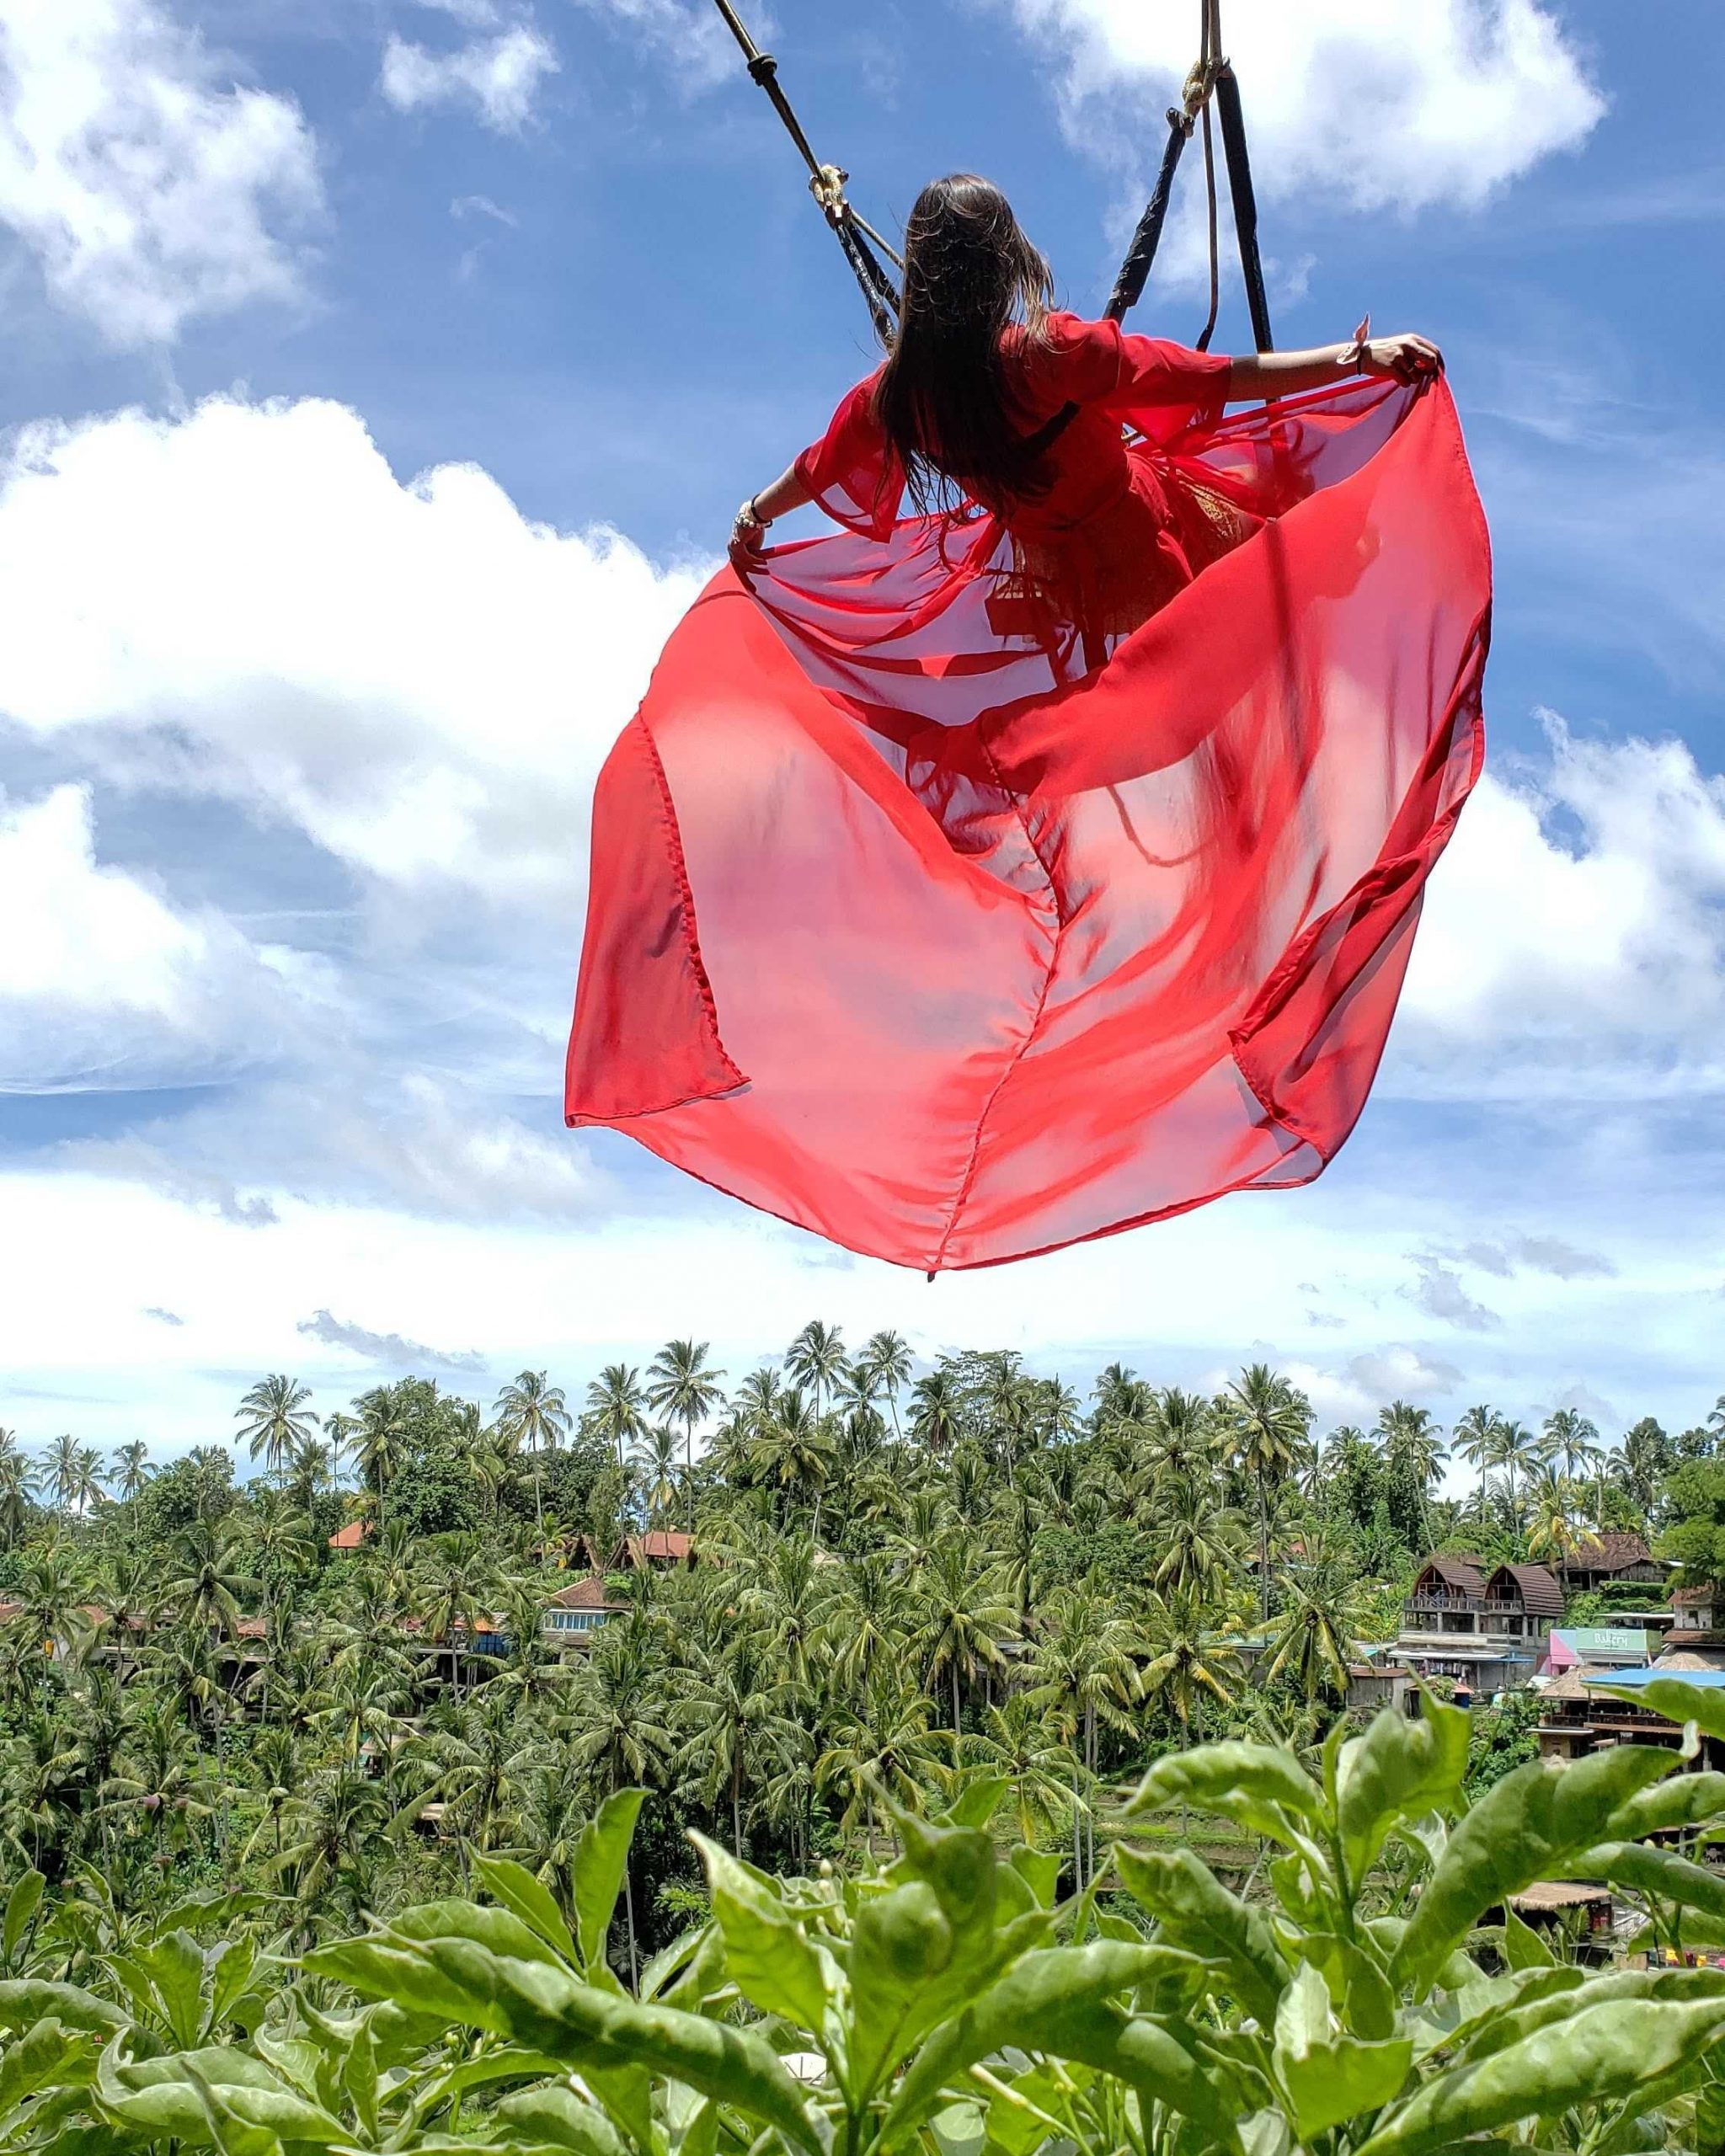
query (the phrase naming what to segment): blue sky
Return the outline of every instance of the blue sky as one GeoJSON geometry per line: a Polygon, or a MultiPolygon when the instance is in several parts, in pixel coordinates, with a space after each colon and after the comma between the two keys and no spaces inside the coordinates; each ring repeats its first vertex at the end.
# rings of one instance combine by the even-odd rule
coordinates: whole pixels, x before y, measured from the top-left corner
{"type": "MultiPolygon", "coordinates": [[[[1379,1093],[1343,1158],[1309,1193],[1242,1198],[1120,1240],[936,1286],[836,1252],[681,1181],[623,1140],[563,1132],[558,1064],[580,931],[588,794],[663,637],[717,555],[734,502],[777,470],[869,360],[866,318],[783,139],[702,0],[0,0],[0,1161],[9,1278],[0,1310],[0,1424],[171,1448],[223,1433],[237,1390],[263,1369],[295,1369],[327,1406],[412,1365],[483,1397],[526,1364],[579,1389],[601,1363],[690,1331],[738,1370],[814,1315],[905,1331],[921,1351],[997,1342],[1076,1378],[1119,1354],[1161,1380],[1214,1383],[1248,1354],[1280,1360],[1333,1422],[1400,1392],[1451,1418],[1481,1398],[1527,1417],[1577,1401],[1611,1433],[1642,1412],[1693,1422],[1719,1392],[1721,1015],[1725,1015],[1725,786],[1720,782],[1725,456],[1712,400],[1725,172],[1713,107],[1725,23],[1695,0],[1664,7],[1656,41],[1621,7],[1438,0],[1413,11],[1230,0],[1224,19],[1252,129],[1279,342],[1414,326],[1445,344],[1493,531],[1499,579],[1488,775],[1441,870],[1379,1093]]],[[[1007,185],[1076,308],[1097,307],[1146,184],[1198,11],[1156,0],[780,0],[756,19],[822,152],[846,164],[866,213],[890,224],[932,171],[975,165],[1007,185]]],[[[1203,316],[1194,170],[1139,326],[1189,336],[1203,316]]],[[[1218,344],[1244,336],[1231,288],[1218,344]]]]}

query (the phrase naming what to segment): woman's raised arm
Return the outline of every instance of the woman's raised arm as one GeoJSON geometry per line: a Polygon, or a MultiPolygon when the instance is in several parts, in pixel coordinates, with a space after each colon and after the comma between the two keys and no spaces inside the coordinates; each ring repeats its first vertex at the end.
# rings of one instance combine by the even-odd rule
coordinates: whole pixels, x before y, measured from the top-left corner
{"type": "Polygon", "coordinates": [[[1229,402],[1266,400],[1322,387],[1347,374],[1386,376],[1408,384],[1441,372],[1444,362],[1439,349],[1429,339],[1412,332],[1375,339],[1359,337],[1348,343],[1295,352],[1273,352],[1232,359],[1226,394],[1229,402]]]}

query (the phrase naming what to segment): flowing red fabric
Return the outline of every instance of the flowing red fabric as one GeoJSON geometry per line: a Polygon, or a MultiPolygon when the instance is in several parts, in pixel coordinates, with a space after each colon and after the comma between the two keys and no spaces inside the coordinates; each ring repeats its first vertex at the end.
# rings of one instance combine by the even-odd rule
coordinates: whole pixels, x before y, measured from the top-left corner
{"type": "Polygon", "coordinates": [[[567,1070],[567,1120],[622,1129],[676,1166],[853,1250],[929,1271],[1002,1262],[1177,1213],[1233,1190],[1302,1185],[1322,1171],[1359,1116],[1384,1049],[1431,868],[1481,768],[1489,545],[1448,386],[1360,382],[1223,419],[1196,377],[1137,386],[1081,416],[1061,458],[1078,473],[1133,425],[1131,491],[1161,510],[1139,542],[1181,555],[1141,627],[1117,638],[1023,616],[1037,547],[981,513],[965,524],[896,516],[896,482],[865,453],[844,467],[860,421],[852,398],[804,466],[851,532],[770,551],[745,583],[722,569],[672,634],[641,707],[604,766],[595,798],[589,915],[567,1070]],[[1216,499],[1240,520],[1215,559],[1181,547],[1216,499]]]}

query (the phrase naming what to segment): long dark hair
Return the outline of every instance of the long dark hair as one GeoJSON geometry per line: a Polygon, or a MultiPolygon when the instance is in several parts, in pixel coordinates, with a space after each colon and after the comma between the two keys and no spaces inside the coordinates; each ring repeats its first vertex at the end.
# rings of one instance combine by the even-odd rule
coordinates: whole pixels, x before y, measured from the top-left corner
{"type": "Polygon", "coordinates": [[[984,178],[964,173],[933,181],[919,194],[905,227],[902,307],[898,328],[875,395],[876,414],[904,466],[911,497],[921,512],[950,507],[955,488],[996,508],[1044,491],[1041,450],[1013,420],[1000,349],[1001,334],[1016,320],[1033,339],[1040,336],[1053,296],[1049,262],[1025,236],[1003,194],[984,178]]]}

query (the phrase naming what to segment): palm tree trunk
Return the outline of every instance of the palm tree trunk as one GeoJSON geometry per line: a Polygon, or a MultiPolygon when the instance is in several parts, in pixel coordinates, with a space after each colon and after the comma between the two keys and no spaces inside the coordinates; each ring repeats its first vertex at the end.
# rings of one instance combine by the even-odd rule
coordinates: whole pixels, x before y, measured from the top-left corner
{"type": "Polygon", "coordinates": [[[955,1748],[962,1738],[959,1682],[958,1658],[954,1656],[951,1667],[953,1714],[955,1748]]]}
{"type": "Polygon", "coordinates": [[[734,1836],[733,1854],[741,1862],[740,1793],[741,1764],[740,1744],[737,1743],[734,1751],[731,1779],[731,1803],[734,1836]]]}
{"type": "Polygon", "coordinates": [[[1269,1534],[1267,1482],[1261,1470],[1258,1476],[1259,1544],[1259,1593],[1261,1624],[1268,1624],[1269,1612],[1268,1541],[1269,1534]]]}

